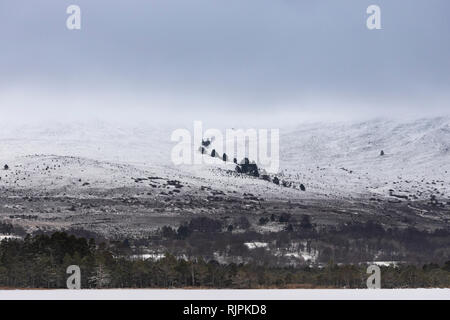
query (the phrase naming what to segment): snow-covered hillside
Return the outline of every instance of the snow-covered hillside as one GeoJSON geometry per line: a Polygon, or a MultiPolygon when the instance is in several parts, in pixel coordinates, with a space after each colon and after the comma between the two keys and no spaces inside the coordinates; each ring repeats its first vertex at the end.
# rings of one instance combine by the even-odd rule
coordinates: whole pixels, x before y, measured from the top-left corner
{"type": "MultiPolygon", "coordinates": [[[[298,222],[304,214],[310,216],[317,227],[357,221],[362,222],[374,219],[387,226],[414,226],[424,229],[435,229],[449,223],[450,119],[436,118],[401,123],[390,121],[374,120],[361,123],[326,123],[302,124],[293,128],[280,128],[280,171],[266,179],[235,172],[235,165],[231,159],[225,162],[220,158],[211,158],[210,151],[218,146],[213,142],[202,157],[213,162],[194,165],[174,165],[171,160],[171,152],[176,143],[171,141],[171,134],[175,128],[167,126],[133,125],[121,125],[101,122],[18,126],[6,125],[0,128],[0,220],[20,226],[29,231],[75,228],[91,231],[106,237],[125,236],[143,237],[165,225],[179,225],[198,215],[209,215],[228,223],[243,216],[248,218],[255,231],[264,233],[279,231],[287,226],[274,220],[261,227],[258,222],[261,217],[292,215],[298,222]],[[272,180],[277,177],[279,185],[272,180]]],[[[193,151],[198,152],[199,146],[192,146],[193,151]]]]}
{"type": "Polygon", "coordinates": [[[0,186],[5,189],[34,187],[56,189],[60,187],[81,188],[117,188],[130,186],[136,183],[133,179],[149,176],[157,176],[184,181],[188,185],[208,185],[221,190],[251,192],[279,197],[299,197],[303,198],[361,196],[393,196],[398,200],[407,195],[415,199],[429,199],[431,194],[444,199],[449,196],[450,148],[450,118],[433,118],[406,122],[379,120],[351,123],[311,123],[289,128],[280,128],[280,178],[306,185],[307,191],[289,190],[266,181],[230,174],[234,169],[232,162],[225,163],[218,158],[213,164],[175,166],[171,161],[171,150],[176,143],[170,140],[171,133],[176,128],[168,126],[140,125],[126,125],[101,122],[58,124],[46,124],[22,126],[3,125],[0,130],[0,162],[9,165],[10,171],[0,171],[0,186]]]}
{"type": "Polygon", "coordinates": [[[394,193],[411,193],[420,198],[429,198],[431,194],[444,198],[449,196],[450,168],[450,120],[446,118],[433,118],[401,123],[395,121],[377,120],[346,124],[317,124],[303,125],[282,136],[282,167],[292,174],[299,174],[301,179],[305,179],[309,185],[330,190],[338,189],[346,193],[374,193],[380,195],[388,195],[390,190],[394,193]]]}

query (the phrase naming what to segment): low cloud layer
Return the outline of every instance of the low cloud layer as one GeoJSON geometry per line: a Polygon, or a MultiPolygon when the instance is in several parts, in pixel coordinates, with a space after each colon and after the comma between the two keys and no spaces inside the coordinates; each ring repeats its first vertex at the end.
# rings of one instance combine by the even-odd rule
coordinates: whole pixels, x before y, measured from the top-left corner
{"type": "Polygon", "coordinates": [[[38,6],[22,0],[3,0],[0,5],[0,36],[2,40],[0,67],[0,106],[5,118],[66,118],[107,117],[122,119],[134,117],[163,120],[208,117],[232,118],[242,114],[258,117],[299,118],[345,118],[371,116],[423,116],[448,114],[450,97],[450,44],[446,39],[450,30],[448,15],[450,4],[446,0],[418,1],[375,1],[381,8],[382,30],[369,31],[366,27],[366,9],[373,1],[295,1],[253,0],[245,1],[177,0],[155,1],[60,1],[40,0],[38,6]],[[78,31],[68,31],[65,24],[69,4],[78,4],[82,11],[82,28],[78,31]]]}

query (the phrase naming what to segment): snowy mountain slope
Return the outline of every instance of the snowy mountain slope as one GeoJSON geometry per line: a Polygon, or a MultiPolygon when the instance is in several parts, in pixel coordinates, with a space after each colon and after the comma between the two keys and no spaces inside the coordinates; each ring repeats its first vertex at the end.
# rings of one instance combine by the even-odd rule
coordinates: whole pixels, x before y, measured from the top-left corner
{"type": "MultiPolygon", "coordinates": [[[[106,237],[144,237],[165,225],[179,225],[198,215],[209,215],[231,224],[242,216],[246,216],[257,231],[272,232],[287,227],[276,222],[267,224],[264,229],[257,224],[260,218],[288,214],[299,219],[304,215],[311,216],[317,227],[357,221],[362,222],[374,219],[383,225],[404,227],[413,226],[429,230],[448,225],[450,218],[449,161],[450,119],[438,118],[402,123],[378,120],[356,123],[334,123],[302,124],[297,127],[280,129],[280,172],[270,176],[280,178],[280,184],[236,172],[234,162],[210,157],[210,151],[218,146],[213,143],[202,157],[210,162],[196,165],[174,165],[171,160],[171,152],[176,143],[170,140],[173,127],[138,125],[121,125],[101,122],[89,123],[52,124],[34,126],[0,126],[0,169],[7,163],[9,170],[0,170],[0,221],[12,222],[30,232],[73,228],[91,231],[106,237]],[[307,190],[298,187],[303,183],[307,190]],[[281,186],[286,181],[292,185],[281,186]]],[[[192,150],[198,152],[199,146],[192,145],[192,150]]]]}
{"type": "Polygon", "coordinates": [[[361,193],[372,192],[378,194],[387,195],[389,189],[399,192],[413,192],[419,197],[428,198],[432,192],[444,198],[449,195],[450,149],[450,121],[446,118],[434,118],[402,123],[391,121],[379,120],[350,124],[322,124],[304,125],[283,136],[282,143],[282,167],[292,174],[301,173],[303,178],[315,183],[351,192],[361,193]],[[380,155],[382,149],[385,156],[380,155]]]}
{"type": "MultiPolygon", "coordinates": [[[[12,168],[8,171],[0,171],[0,187],[5,189],[18,188],[80,189],[129,187],[137,185],[134,179],[159,175],[167,180],[178,179],[194,190],[202,186],[212,186],[220,190],[242,193],[251,192],[276,198],[297,198],[367,196],[413,195],[419,199],[429,199],[432,194],[443,199],[449,197],[450,147],[450,118],[435,118],[404,122],[380,120],[352,123],[323,123],[303,124],[293,128],[280,128],[280,177],[307,186],[307,193],[278,186],[266,181],[245,176],[233,174],[234,166],[231,162],[226,163],[216,158],[212,164],[174,166],[171,161],[170,154],[175,142],[170,141],[170,135],[174,128],[161,126],[135,125],[122,125],[100,122],[88,123],[50,124],[35,126],[2,126],[0,132],[0,160],[12,168]]],[[[198,146],[192,146],[193,150],[197,150],[198,146]]]]}

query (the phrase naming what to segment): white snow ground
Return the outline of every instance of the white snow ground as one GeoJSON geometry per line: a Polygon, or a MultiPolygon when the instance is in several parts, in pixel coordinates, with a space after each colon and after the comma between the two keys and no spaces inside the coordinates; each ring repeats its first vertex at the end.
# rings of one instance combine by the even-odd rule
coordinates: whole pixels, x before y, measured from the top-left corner
{"type": "Polygon", "coordinates": [[[117,188],[137,184],[131,177],[156,176],[179,180],[189,186],[210,185],[216,189],[242,193],[246,192],[277,198],[297,198],[377,196],[384,197],[408,195],[427,200],[432,194],[441,199],[450,199],[450,118],[431,118],[403,122],[380,119],[362,122],[342,123],[311,123],[280,129],[280,177],[306,185],[306,192],[278,186],[262,180],[225,174],[226,170],[234,170],[233,163],[224,164],[220,159],[209,165],[173,165],[170,158],[171,150],[176,144],[169,139],[174,128],[142,124],[130,125],[101,122],[79,123],[52,123],[16,126],[7,124],[0,127],[0,165],[9,164],[10,170],[0,170],[0,187],[4,190],[28,188],[50,189],[117,188]],[[381,149],[386,153],[380,157],[381,149]]]}
{"type": "Polygon", "coordinates": [[[169,290],[147,289],[107,289],[99,290],[92,289],[78,290],[59,289],[55,290],[0,290],[0,300],[13,300],[17,299],[26,300],[186,300],[187,295],[190,300],[230,300],[230,296],[234,300],[450,300],[450,289],[273,289],[255,290],[247,289],[231,290],[227,289],[213,290],[191,290],[173,289],[169,290]]]}

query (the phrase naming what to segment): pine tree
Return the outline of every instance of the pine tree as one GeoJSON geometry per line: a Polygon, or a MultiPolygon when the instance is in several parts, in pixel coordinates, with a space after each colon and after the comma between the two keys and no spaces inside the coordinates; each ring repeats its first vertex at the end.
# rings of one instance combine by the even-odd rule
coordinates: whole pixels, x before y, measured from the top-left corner
{"type": "Polygon", "coordinates": [[[110,274],[103,263],[100,263],[96,268],[93,275],[89,278],[89,283],[99,289],[99,288],[103,288],[107,286],[110,282],[110,274]]]}

